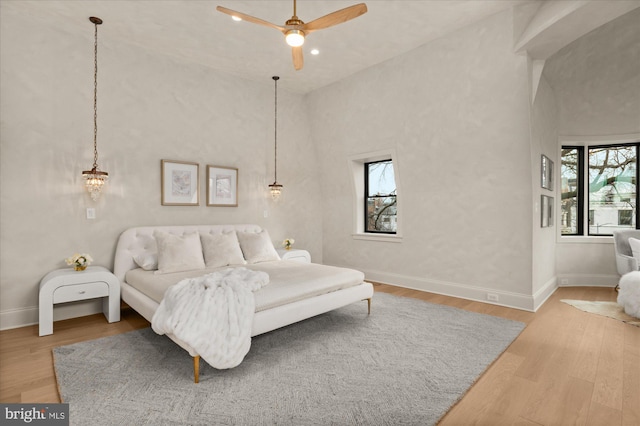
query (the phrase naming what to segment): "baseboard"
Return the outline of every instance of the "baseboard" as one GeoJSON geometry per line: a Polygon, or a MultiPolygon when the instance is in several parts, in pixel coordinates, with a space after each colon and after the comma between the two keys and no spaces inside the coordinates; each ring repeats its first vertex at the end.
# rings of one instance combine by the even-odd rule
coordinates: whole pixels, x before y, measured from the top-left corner
{"type": "Polygon", "coordinates": [[[558,287],[614,287],[618,284],[620,277],[619,275],[593,274],[561,274],[557,276],[558,287]]]}
{"type": "Polygon", "coordinates": [[[499,290],[437,280],[427,279],[379,271],[358,269],[364,273],[367,280],[390,285],[444,295],[501,306],[533,312],[535,305],[533,296],[529,295],[499,290]],[[488,295],[497,296],[497,300],[488,300],[488,295]]]}
{"type": "Polygon", "coordinates": [[[535,292],[533,296],[534,308],[534,312],[538,310],[546,301],[558,288],[558,280],[555,276],[542,286],[539,290],[535,292]]]}
{"type": "Polygon", "coordinates": [[[35,324],[38,324],[39,311],[37,307],[26,307],[28,308],[13,309],[0,312],[0,330],[5,330],[27,326],[35,324]]]}
{"type": "MultiPolygon", "coordinates": [[[[0,330],[5,330],[23,327],[38,324],[39,314],[39,308],[36,306],[17,309],[7,310],[0,312],[0,330]]],[[[100,298],[99,300],[75,302],[58,305],[54,306],[54,322],[67,319],[72,318],[90,315],[102,312],[102,304],[100,298]]]]}

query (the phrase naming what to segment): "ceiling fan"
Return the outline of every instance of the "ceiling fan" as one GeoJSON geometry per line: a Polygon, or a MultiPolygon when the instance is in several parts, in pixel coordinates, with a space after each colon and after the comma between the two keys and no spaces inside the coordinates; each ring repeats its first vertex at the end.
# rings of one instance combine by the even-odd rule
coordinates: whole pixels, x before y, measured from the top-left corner
{"type": "Polygon", "coordinates": [[[367,12],[367,6],[363,2],[331,13],[307,23],[305,23],[297,17],[296,0],[293,0],[293,16],[282,26],[274,24],[264,20],[219,6],[216,9],[221,12],[230,15],[237,20],[243,20],[276,29],[282,32],[285,36],[286,41],[292,48],[292,54],[294,67],[297,71],[303,68],[303,57],[302,46],[305,40],[305,36],[313,32],[333,26],[353,19],[367,12]]]}

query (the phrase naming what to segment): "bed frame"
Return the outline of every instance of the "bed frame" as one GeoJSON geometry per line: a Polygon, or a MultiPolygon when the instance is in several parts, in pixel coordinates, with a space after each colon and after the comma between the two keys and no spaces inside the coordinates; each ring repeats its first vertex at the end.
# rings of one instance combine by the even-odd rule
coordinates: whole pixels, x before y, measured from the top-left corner
{"type": "MultiPolygon", "coordinates": [[[[159,304],[155,301],[128,284],[125,279],[126,272],[138,267],[132,258],[146,252],[153,252],[157,251],[155,240],[153,234],[156,229],[178,235],[197,231],[201,234],[216,234],[233,231],[244,232],[259,232],[263,229],[256,225],[200,225],[196,226],[159,226],[130,228],[122,233],[117,244],[114,263],[114,273],[121,283],[121,299],[150,322],[159,304]]],[[[373,291],[372,283],[363,282],[356,286],[284,305],[278,307],[257,312],[254,316],[251,336],[262,334],[335,309],[360,301],[366,300],[368,304],[368,310],[370,314],[373,291]]],[[[193,357],[194,377],[194,382],[199,383],[199,366],[200,356],[191,346],[172,335],[167,336],[188,352],[193,357]]]]}

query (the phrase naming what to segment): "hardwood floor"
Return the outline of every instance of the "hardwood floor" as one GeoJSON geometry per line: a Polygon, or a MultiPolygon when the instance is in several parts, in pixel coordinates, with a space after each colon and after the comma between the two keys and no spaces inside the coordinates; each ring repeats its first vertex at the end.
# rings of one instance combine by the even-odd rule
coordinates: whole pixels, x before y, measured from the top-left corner
{"type": "MultiPolygon", "coordinates": [[[[583,312],[563,303],[559,299],[616,300],[616,292],[610,288],[559,288],[537,313],[532,313],[460,299],[385,285],[376,285],[375,290],[525,322],[527,327],[459,402],[441,421],[440,425],[640,425],[640,328],[611,319],[583,312]]],[[[101,314],[55,322],[53,335],[38,337],[38,325],[0,332],[0,402],[59,402],[51,349],[58,346],[121,333],[149,326],[148,322],[130,309],[124,309],[121,322],[108,324],[101,314]]],[[[375,298],[372,311],[375,315],[375,298]]]]}

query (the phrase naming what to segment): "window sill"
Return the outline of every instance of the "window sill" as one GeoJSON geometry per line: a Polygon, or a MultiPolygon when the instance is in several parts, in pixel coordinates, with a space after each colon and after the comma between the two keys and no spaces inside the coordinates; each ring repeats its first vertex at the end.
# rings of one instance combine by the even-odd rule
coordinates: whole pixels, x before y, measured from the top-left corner
{"type": "Polygon", "coordinates": [[[613,244],[613,236],[560,236],[557,243],[566,244],[613,244]]]}
{"type": "Polygon", "coordinates": [[[366,233],[358,233],[352,234],[353,240],[363,240],[374,241],[387,242],[398,243],[402,242],[402,236],[395,234],[396,235],[390,234],[378,234],[370,233],[372,234],[366,233]]]}

